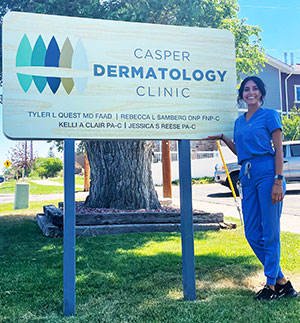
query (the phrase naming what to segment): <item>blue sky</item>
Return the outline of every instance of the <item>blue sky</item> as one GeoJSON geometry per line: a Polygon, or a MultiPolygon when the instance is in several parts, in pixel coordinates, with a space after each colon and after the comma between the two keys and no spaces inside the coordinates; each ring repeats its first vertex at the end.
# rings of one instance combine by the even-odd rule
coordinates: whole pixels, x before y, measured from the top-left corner
{"type": "MultiPolygon", "coordinates": [[[[239,18],[247,18],[247,23],[251,25],[258,25],[262,30],[262,45],[265,49],[266,53],[284,62],[284,51],[289,53],[288,57],[289,57],[288,63],[290,63],[290,53],[294,52],[294,63],[300,63],[300,5],[300,0],[238,0],[239,5],[240,7],[239,18]]],[[[7,158],[10,147],[14,146],[18,143],[16,142],[9,140],[3,135],[2,126],[2,106],[0,106],[0,173],[1,175],[2,166],[7,158]]],[[[34,141],[34,151],[41,157],[47,156],[51,144],[48,144],[44,141],[34,141]]]]}
{"type": "Polygon", "coordinates": [[[265,49],[266,53],[284,62],[284,52],[288,52],[289,62],[290,64],[290,53],[294,52],[294,63],[300,63],[300,0],[237,0],[240,7],[239,18],[247,18],[247,23],[251,25],[258,25],[261,29],[262,45],[265,49]]]}

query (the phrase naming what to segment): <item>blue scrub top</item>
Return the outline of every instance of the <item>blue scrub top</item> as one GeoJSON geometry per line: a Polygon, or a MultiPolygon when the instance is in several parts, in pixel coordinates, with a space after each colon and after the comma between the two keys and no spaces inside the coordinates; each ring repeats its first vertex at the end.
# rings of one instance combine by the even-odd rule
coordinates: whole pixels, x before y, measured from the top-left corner
{"type": "Polygon", "coordinates": [[[236,147],[238,159],[238,163],[241,165],[243,161],[247,160],[256,156],[271,155],[276,155],[272,147],[272,132],[277,129],[282,129],[280,117],[277,111],[273,109],[259,108],[252,116],[247,122],[246,117],[245,118],[246,113],[237,118],[235,122],[234,129],[234,140],[236,147]]]}

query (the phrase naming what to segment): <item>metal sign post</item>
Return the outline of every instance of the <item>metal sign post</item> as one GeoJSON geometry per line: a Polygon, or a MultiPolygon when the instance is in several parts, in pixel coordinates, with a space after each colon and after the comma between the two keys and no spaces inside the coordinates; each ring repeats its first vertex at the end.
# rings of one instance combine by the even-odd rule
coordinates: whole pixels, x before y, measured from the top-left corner
{"type": "Polygon", "coordinates": [[[183,287],[184,299],[189,300],[196,300],[195,274],[194,244],[193,229],[192,195],[191,178],[191,171],[190,140],[179,140],[179,166],[180,188],[181,228],[182,254],[183,287]]]}
{"type": "Polygon", "coordinates": [[[75,314],[76,300],[75,275],[75,265],[76,261],[75,254],[75,143],[74,139],[65,139],[64,142],[64,253],[63,260],[64,264],[63,271],[64,299],[64,316],[70,316],[75,314]]]}

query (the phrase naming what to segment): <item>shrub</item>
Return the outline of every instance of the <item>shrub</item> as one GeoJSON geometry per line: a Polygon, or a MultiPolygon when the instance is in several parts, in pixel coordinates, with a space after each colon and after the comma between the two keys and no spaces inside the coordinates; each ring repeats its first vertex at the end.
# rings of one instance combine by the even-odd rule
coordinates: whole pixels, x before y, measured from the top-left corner
{"type": "Polygon", "coordinates": [[[62,170],[63,166],[63,165],[62,161],[58,158],[38,158],[35,163],[34,168],[38,173],[40,177],[45,177],[47,178],[52,177],[56,177],[58,173],[62,170]]]}
{"type": "MultiPolygon", "coordinates": [[[[207,184],[212,183],[214,182],[214,178],[212,177],[204,177],[200,178],[192,178],[192,184],[207,184]]],[[[172,184],[177,185],[179,185],[179,179],[172,181],[172,184]]]]}

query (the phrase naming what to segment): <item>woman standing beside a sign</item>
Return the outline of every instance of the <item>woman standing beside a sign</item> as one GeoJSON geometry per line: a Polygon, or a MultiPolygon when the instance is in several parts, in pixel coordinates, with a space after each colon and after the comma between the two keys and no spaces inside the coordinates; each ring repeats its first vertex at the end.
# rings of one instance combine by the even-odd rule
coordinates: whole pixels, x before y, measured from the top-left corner
{"type": "Polygon", "coordinates": [[[242,186],[243,199],[242,206],[246,237],[252,249],[264,267],[264,272],[267,279],[266,284],[255,296],[255,300],[270,300],[286,296],[293,297],[298,295],[291,283],[285,277],[280,268],[280,219],[284,194],[286,186],[283,171],[282,127],[279,115],[276,110],[262,108],[266,92],[264,83],[258,77],[252,76],[243,80],[239,89],[238,103],[245,102],[248,106],[248,111],[236,119],[234,129],[234,142],[222,134],[208,137],[203,139],[212,140],[222,140],[238,158],[238,162],[241,166],[239,178],[242,186]],[[274,151],[272,147],[273,141],[274,151]]]}

